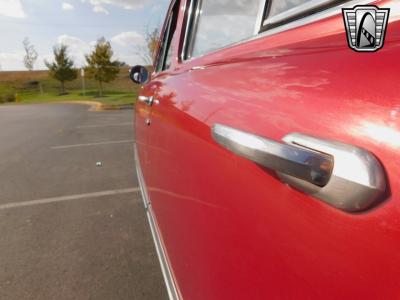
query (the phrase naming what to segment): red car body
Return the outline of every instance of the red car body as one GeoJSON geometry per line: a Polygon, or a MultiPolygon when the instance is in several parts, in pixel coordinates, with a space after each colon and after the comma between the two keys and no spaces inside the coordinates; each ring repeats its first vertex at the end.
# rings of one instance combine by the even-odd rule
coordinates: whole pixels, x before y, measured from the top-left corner
{"type": "Polygon", "coordinates": [[[157,101],[151,106],[139,102],[136,106],[136,143],[138,168],[145,200],[168,285],[171,298],[208,300],[217,299],[400,299],[400,24],[400,1],[377,1],[372,4],[391,9],[384,48],[374,53],[358,53],[349,49],[341,12],[290,29],[264,35],[188,60],[181,60],[186,4],[181,0],[175,36],[172,41],[173,59],[169,69],[153,73],[150,81],[141,89],[141,96],[153,96],[157,101]],[[285,184],[275,173],[229,151],[214,140],[210,131],[215,124],[222,124],[277,141],[290,133],[296,132],[357,146],[374,154],[384,168],[387,185],[385,201],[375,207],[359,213],[349,213],[326,204],[311,195],[285,184]]]}

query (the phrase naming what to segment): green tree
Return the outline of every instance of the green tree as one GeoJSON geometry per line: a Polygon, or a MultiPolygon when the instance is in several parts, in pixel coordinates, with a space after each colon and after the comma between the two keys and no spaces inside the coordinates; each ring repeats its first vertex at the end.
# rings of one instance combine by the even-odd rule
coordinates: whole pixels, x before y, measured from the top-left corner
{"type": "Polygon", "coordinates": [[[60,81],[61,85],[61,94],[65,94],[65,81],[71,81],[77,78],[78,72],[74,67],[74,63],[72,59],[68,57],[68,46],[62,44],[53,48],[54,60],[55,61],[50,63],[45,61],[46,66],[50,71],[50,76],[56,80],[60,81]]]}
{"type": "Polygon", "coordinates": [[[110,43],[103,38],[100,38],[96,43],[94,51],[90,54],[86,56],[87,65],[86,70],[89,77],[94,79],[99,82],[99,96],[102,97],[103,95],[103,83],[107,83],[115,80],[120,70],[121,63],[117,60],[112,60],[113,55],[113,51],[110,43]]]}

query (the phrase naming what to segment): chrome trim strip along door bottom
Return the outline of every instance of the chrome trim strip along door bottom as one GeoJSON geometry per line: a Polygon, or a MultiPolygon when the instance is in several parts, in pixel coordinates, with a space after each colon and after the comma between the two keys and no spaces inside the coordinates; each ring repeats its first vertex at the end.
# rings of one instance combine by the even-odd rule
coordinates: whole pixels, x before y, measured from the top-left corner
{"type": "Polygon", "coordinates": [[[135,162],[136,170],[141,191],[142,198],[144,202],[146,213],[150,227],[153,239],[156,249],[162,272],[170,300],[180,300],[181,298],[179,293],[174,279],[172,273],[160,234],[158,228],[154,215],[152,211],[146,187],[141,169],[137,151],[136,143],[134,147],[135,157],[135,162]]]}

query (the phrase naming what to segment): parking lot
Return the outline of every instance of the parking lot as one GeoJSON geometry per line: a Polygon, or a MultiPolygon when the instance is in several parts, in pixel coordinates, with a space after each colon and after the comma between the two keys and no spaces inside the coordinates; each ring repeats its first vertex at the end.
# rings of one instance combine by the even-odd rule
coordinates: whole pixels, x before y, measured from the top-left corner
{"type": "Polygon", "coordinates": [[[133,115],[132,110],[100,112],[90,112],[86,105],[55,104],[28,106],[0,106],[0,299],[150,299],[155,300],[167,298],[149,227],[146,220],[135,172],[133,148],[134,141],[132,121],[133,115]]]}

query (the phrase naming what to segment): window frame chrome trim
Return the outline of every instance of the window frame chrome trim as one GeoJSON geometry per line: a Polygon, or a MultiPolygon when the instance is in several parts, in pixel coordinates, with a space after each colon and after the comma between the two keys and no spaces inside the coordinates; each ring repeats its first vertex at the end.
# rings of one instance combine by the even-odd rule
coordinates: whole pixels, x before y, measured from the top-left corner
{"type": "Polygon", "coordinates": [[[189,38],[188,43],[186,49],[184,49],[185,52],[183,53],[184,61],[186,61],[192,59],[192,54],[193,50],[195,33],[197,32],[197,30],[199,22],[199,18],[201,14],[201,9],[203,2],[203,0],[192,0],[192,3],[196,2],[195,5],[194,9],[193,22],[192,24],[188,23],[184,25],[188,27],[188,35],[184,37],[186,38],[184,39],[189,38]]]}
{"type": "MultiPolygon", "coordinates": [[[[165,60],[167,52],[166,54],[165,50],[167,49],[163,49],[165,42],[168,43],[168,39],[170,34],[170,25],[172,24],[172,18],[171,14],[173,13],[173,10],[178,1],[182,1],[180,0],[172,0],[169,7],[166,15],[164,21],[164,23],[161,29],[160,40],[160,44],[155,59],[154,66],[154,70],[153,74],[157,74],[162,72],[166,70],[165,68],[164,70],[166,60],[165,60]],[[160,58],[163,60],[161,68],[159,70],[160,58]],[[168,38],[167,39],[166,38],[164,42],[164,37],[168,38]],[[169,35],[167,37],[166,34],[168,34],[169,35]],[[167,32],[168,29],[168,33],[167,32]]],[[[179,8],[178,11],[177,21],[178,21],[179,13],[179,8]]]]}
{"type": "Polygon", "coordinates": [[[180,63],[188,63],[193,60],[219,52],[237,46],[253,41],[270,36],[293,29],[316,22],[330,17],[338,15],[342,13],[341,9],[346,5],[350,6],[363,5],[369,4],[375,2],[371,0],[351,0],[326,9],[311,15],[297,19],[276,27],[262,31],[261,27],[258,34],[250,38],[234,43],[228,45],[201,55],[195,57],[191,57],[184,60],[180,63]]]}
{"type": "Polygon", "coordinates": [[[337,4],[348,2],[348,0],[310,0],[310,1],[294,7],[288,10],[270,17],[266,14],[264,19],[262,22],[262,28],[272,25],[277,24],[286,20],[290,23],[290,19],[300,16],[305,13],[315,10],[323,9],[324,6],[332,5],[333,8],[336,1],[337,4]]]}
{"type": "MultiPolygon", "coordinates": [[[[192,4],[196,1],[195,14],[188,18],[188,19],[184,25],[185,29],[183,45],[180,55],[182,62],[188,61],[194,58],[200,57],[219,50],[237,43],[234,43],[228,45],[195,57],[192,57],[193,48],[194,44],[194,38],[197,31],[198,24],[199,18],[201,14],[201,8],[204,0],[191,0],[190,10],[193,9],[192,4]],[[192,27],[190,22],[193,17],[192,27]]],[[[269,0],[259,0],[259,7],[256,21],[254,31],[253,38],[259,34],[262,27],[266,9],[268,5],[267,4],[269,0]]],[[[191,10],[190,14],[194,13],[191,10]]],[[[238,43],[242,42],[241,40],[238,43]]],[[[245,41],[249,39],[245,39],[245,41]]]]}
{"type": "Polygon", "coordinates": [[[155,217],[152,209],[144,179],[138,155],[137,147],[135,143],[134,147],[135,165],[142,198],[144,205],[148,221],[151,231],[153,239],[160,265],[166,287],[169,299],[172,300],[180,300],[182,299],[178,290],[177,285],[172,274],[172,272],[166,253],[161,237],[155,217]]]}
{"type": "Polygon", "coordinates": [[[193,12],[194,5],[198,3],[197,2],[196,0],[187,0],[185,4],[185,8],[184,12],[185,16],[187,13],[187,18],[185,18],[185,22],[184,27],[185,27],[183,39],[182,49],[180,55],[181,62],[182,61],[186,60],[186,58],[189,42],[188,38],[191,30],[190,25],[192,21],[193,17],[192,11],[193,12]],[[188,2],[190,2],[189,6],[188,7],[188,2]]]}
{"type": "Polygon", "coordinates": [[[160,41],[160,44],[158,53],[157,57],[157,61],[155,65],[155,72],[157,73],[162,72],[165,62],[165,55],[166,45],[164,45],[168,43],[168,38],[170,30],[172,10],[175,4],[176,0],[175,0],[168,12],[166,16],[165,22],[160,41]]]}
{"type": "Polygon", "coordinates": [[[263,25],[263,22],[265,18],[266,12],[267,7],[268,9],[268,2],[271,0],[260,0],[258,11],[258,15],[256,21],[254,32],[254,36],[258,35],[263,25]]]}

